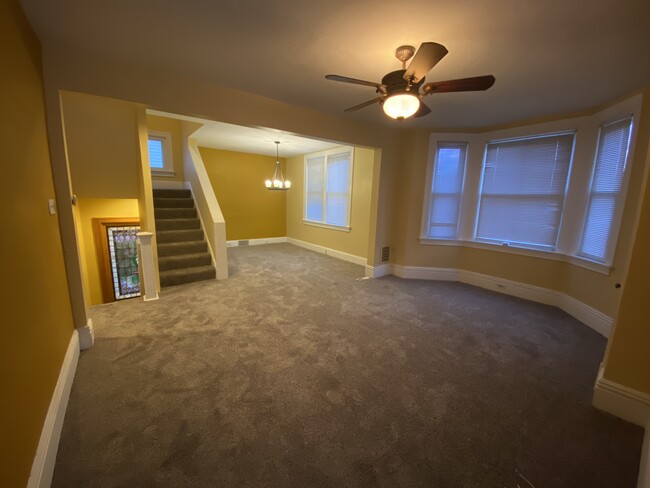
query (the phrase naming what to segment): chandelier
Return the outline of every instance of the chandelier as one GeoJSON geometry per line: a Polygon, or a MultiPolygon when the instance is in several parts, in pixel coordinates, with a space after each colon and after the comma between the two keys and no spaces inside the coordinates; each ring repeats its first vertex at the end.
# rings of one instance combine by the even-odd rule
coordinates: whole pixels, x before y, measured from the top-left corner
{"type": "Polygon", "coordinates": [[[276,145],[276,159],[275,168],[272,179],[266,179],[265,184],[266,188],[270,190],[287,190],[291,187],[291,183],[289,180],[285,180],[283,175],[281,169],[279,158],[279,147],[280,141],[274,141],[276,145]]]}

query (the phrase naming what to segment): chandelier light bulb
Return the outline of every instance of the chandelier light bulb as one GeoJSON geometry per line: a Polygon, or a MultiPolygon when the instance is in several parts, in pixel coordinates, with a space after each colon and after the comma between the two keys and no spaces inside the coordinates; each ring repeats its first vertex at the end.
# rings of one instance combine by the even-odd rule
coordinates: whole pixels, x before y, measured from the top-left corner
{"type": "Polygon", "coordinates": [[[271,188],[272,184],[272,181],[269,179],[268,178],[265,182],[266,189],[267,188],[271,188]]]}
{"type": "Polygon", "coordinates": [[[289,180],[285,180],[285,188],[289,189],[291,186],[291,182],[289,180]]]}

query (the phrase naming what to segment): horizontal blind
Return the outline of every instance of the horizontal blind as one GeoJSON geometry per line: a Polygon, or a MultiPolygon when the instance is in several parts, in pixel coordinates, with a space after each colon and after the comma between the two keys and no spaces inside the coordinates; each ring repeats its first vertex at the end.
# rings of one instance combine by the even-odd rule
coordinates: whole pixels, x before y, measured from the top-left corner
{"type": "Polygon", "coordinates": [[[579,254],[604,263],[608,257],[609,245],[618,198],[621,190],[627,163],[632,123],[632,117],[603,125],[600,130],[589,200],[579,254]]]}
{"type": "Polygon", "coordinates": [[[148,142],[149,157],[150,163],[150,167],[156,169],[164,169],[164,161],[163,144],[163,140],[159,138],[153,137],[149,137],[148,142]]]}
{"type": "Polygon", "coordinates": [[[312,221],[319,222],[323,222],[323,208],[325,176],[324,170],[325,162],[324,157],[317,157],[313,158],[308,158],[306,164],[306,219],[312,221]]]}
{"type": "Polygon", "coordinates": [[[457,239],[461,195],[466,157],[466,143],[439,142],[436,154],[431,189],[429,217],[428,237],[443,239],[457,239]]]}
{"type": "Polygon", "coordinates": [[[349,207],[350,195],[350,153],[342,153],[344,154],[331,155],[327,157],[326,212],[326,223],[339,226],[348,226],[349,207]]]}
{"type": "Polygon", "coordinates": [[[515,140],[491,142],[486,147],[479,213],[476,230],[476,239],[515,244],[519,246],[554,250],[556,246],[573,148],[574,133],[538,136],[515,140]]]}

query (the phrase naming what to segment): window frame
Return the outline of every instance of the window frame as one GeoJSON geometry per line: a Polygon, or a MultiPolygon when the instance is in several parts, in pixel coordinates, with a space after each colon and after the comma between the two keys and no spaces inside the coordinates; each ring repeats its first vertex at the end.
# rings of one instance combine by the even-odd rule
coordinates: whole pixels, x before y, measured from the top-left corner
{"type": "MultiPolygon", "coordinates": [[[[425,205],[424,218],[422,223],[421,238],[436,241],[449,241],[458,240],[461,229],[461,220],[463,219],[464,207],[465,183],[467,172],[469,145],[469,141],[449,140],[439,140],[435,142],[435,149],[432,162],[426,178],[425,205]],[[434,237],[429,234],[430,226],[431,214],[433,210],[432,200],[434,193],[434,189],[436,169],[439,163],[439,152],[441,148],[450,147],[461,147],[464,151],[464,156],[462,164],[462,171],[460,189],[457,194],[458,198],[458,208],[457,212],[455,237],[451,238],[438,237],[434,237]]],[[[444,193],[444,195],[453,195],[448,193],[444,193]]]]}
{"type": "Polygon", "coordinates": [[[572,178],[577,137],[577,129],[555,131],[534,133],[520,136],[489,140],[485,141],[484,146],[480,177],[477,192],[477,201],[475,211],[473,216],[474,222],[471,240],[472,242],[491,245],[503,248],[514,248],[538,251],[546,253],[559,253],[559,243],[564,221],[567,202],[568,190],[572,178]],[[552,246],[530,243],[525,243],[517,241],[502,241],[495,239],[484,238],[478,237],[479,220],[483,194],[483,190],[488,150],[489,144],[507,143],[521,141],[527,141],[566,135],[572,135],[572,141],[566,180],[562,194],[562,204],[560,210],[560,217],[557,223],[557,233],[555,241],[552,246]]]}
{"type": "Polygon", "coordinates": [[[354,147],[350,146],[340,146],[338,147],[304,155],[303,169],[304,173],[303,196],[303,223],[309,225],[330,229],[349,232],[351,228],[352,198],[353,189],[354,161],[354,147]],[[349,154],[349,188],[347,194],[348,200],[346,221],[346,225],[341,226],[336,224],[327,223],[327,171],[330,157],[341,155],[342,154],[349,154]],[[322,202],[323,216],[321,221],[313,220],[307,218],[308,169],[308,159],[323,158],[323,181],[322,202]]]}
{"type": "Polygon", "coordinates": [[[149,165],[152,176],[174,177],[175,175],[172,146],[172,138],[171,133],[162,131],[148,130],[148,136],[147,143],[153,139],[162,141],[163,159],[163,168],[152,168],[150,162],[150,156],[149,159],[149,165]]]}
{"type": "Polygon", "coordinates": [[[611,267],[616,250],[627,193],[630,174],[633,161],[633,145],[636,126],[634,112],[622,116],[610,118],[599,124],[596,142],[593,153],[590,177],[586,188],[587,193],[581,217],[580,232],[577,241],[577,246],[574,254],[576,258],[611,267]],[[602,141],[603,128],[625,120],[629,120],[630,125],[625,163],[625,168],[620,187],[614,199],[614,210],[610,229],[606,245],[606,253],[602,261],[596,256],[582,252],[589,210],[594,195],[593,186],[596,175],[597,160],[602,141]]]}

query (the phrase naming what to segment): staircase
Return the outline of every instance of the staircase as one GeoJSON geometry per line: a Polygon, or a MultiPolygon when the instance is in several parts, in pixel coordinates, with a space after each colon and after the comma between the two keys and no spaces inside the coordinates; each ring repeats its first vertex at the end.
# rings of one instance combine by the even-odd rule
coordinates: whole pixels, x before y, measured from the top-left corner
{"type": "Polygon", "coordinates": [[[153,189],[159,271],[161,288],[187,283],[215,278],[216,274],[203,232],[191,194],[190,190],[159,190],[153,189]]]}

